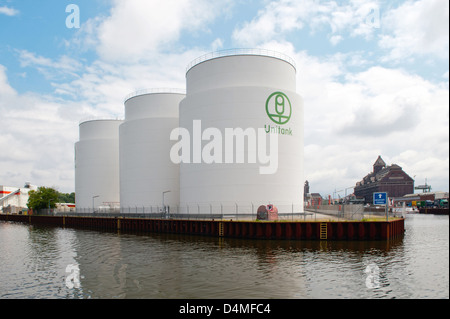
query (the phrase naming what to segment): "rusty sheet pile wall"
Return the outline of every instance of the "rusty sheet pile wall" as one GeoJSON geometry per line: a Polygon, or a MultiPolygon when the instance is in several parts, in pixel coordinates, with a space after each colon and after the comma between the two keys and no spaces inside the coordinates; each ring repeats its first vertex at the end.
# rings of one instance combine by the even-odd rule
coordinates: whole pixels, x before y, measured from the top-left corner
{"type": "Polygon", "coordinates": [[[0,215],[0,221],[10,221],[41,225],[51,225],[63,227],[83,228],[110,231],[120,231],[162,233],[169,233],[250,239],[314,240],[385,240],[394,238],[404,234],[404,219],[399,218],[391,221],[354,221],[338,222],[334,221],[324,222],[266,222],[254,221],[192,220],[158,219],[80,217],[58,216],[10,215],[0,215]]]}

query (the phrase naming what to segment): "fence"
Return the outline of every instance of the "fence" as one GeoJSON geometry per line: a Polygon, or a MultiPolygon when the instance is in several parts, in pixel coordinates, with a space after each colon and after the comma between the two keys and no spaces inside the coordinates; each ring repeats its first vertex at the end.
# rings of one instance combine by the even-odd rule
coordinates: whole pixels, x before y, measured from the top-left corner
{"type": "MultiPolygon", "coordinates": [[[[256,220],[258,207],[261,206],[250,203],[233,203],[228,203],[209,204],[203,203],[194,203],[178,206],[163,206],[159,205],[151,206],[118,207],[114,208],[105,207],[95,208],[76,208],[76,210],[71,212],[65,212],[54,209],[49,210],[45,209],[38,212],[39,215],[79,216],[89,217],[93,216],[100,217],[144,218],[163,219],[168,218],[207,220],[215,219],[232,220],[256,220]]],[[[304,211],[300,205],[291,203],[292,204],[283,204],[277,205],[279,220],[295,220],[309,218],[314,214],[304,211]]]]}
{"type": "MultiPolygon", "coordinates": [[[[256,220],[257,216],[257,211],[259,206],[252,203],[224,203],[216,204],[192,203],[187,205],[177,206],[150,206],[118,207],[114,208],[104,207],[94,209],[90,208],[77,208],[76,211],[68,212],[53,210],[40,210],[37,214],[42,215],[64,216],[103,217],[139,218],[160,219],[213,220],[256,220]]],[[[346,220],[360,220],[374,218],[383,218],[386,214],[384,209],[375,209],[375,207],[365,207],[359,204],[322,205],[307,207],[301,209],[300,205],[292,204],[281,204],[276,206],[278,210],[278,220],[284,220],[288,221],[292,220],[321,220],[325,219],[346,220]]],[[[389,216],[394,217],[403,216],[402,212],[390,213],[389,216]]]]}
{"type": "MultiPolygon", "coordinates": [[[[368,207],[361,204],[340,204],[338,205],[320,205],[308,207],[305,207],[305,211],[322,214],[334,217],[338,219],[349,220],[359,220],[385,217],[386,213],[385,208],[368,207]]],[[[388,213],[389,217],[397,217],[404,216],[405,212],[403,211],[396,211],[392,212],[389,208],[388,213]]]]}

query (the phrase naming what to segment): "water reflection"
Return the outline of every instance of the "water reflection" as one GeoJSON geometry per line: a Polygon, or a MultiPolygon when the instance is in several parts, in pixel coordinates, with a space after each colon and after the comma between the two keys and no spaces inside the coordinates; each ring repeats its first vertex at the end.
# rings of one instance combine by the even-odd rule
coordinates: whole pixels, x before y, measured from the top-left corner
{"type": "Polygon", "coordinates": [[[412,217],[406,223],[407,231],[403,237],[391,241],[355,242],[245,240],[165,234],[135,234],[27,226],[13,223],[0,223],[0,298],[162,298],[166,299],[185,298],[381,298],[448,298],[448,215],[444,218],[412,217]],[[76,265],[79,270],[80,287],[69,288],[66,283],[68,265],[76,265]]]}
{"type": "Polygon", "coordinates": [[[363,292],[367,291],[365,269],[369,263],[382,263],[384,254],[392,248],[402,244],[402,239],[388,243],[377,242],[257,241],[189,236],[164,234],[160,235],[104,234],[108,239],[103,247],[93,247],[92,242],[97,232],[84,232],[83,236],[79,236],[80,249],[86,252],[78,258],[81,272],[84,276],[83,285],[89,297],[98,298],[327,298],[347,296],[342,290],[355,290],[355,281],[359,282],[358,289],[363,292]]]}
{"type": "Polygon", "coordinates": [[[0,267],[0,298],[76,298],[80,296],[77,291],[64,289],[66,264],[76,264],[76,231],[57,228],[42,228],[11,223],[1,223],[0,228],[0,254],[1,258],[0,267]]]}

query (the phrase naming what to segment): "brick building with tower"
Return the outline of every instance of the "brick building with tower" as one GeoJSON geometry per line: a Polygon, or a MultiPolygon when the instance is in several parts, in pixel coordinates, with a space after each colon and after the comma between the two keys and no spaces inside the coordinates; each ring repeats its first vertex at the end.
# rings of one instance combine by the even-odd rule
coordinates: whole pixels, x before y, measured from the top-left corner
{"type": "Polygon", "coordinates": [[[401,197],[405,195],[414,193],[414,180],[407,174],[403,170],[399,165],[393,164],[387,167],[380,155],[373,165],[373,171],[364,177],[361,181],[357,182],[353,192],[357,198],[363,198],[366,203],[373,204],[373,192],[386,192],[389,197],[401,197]]]}

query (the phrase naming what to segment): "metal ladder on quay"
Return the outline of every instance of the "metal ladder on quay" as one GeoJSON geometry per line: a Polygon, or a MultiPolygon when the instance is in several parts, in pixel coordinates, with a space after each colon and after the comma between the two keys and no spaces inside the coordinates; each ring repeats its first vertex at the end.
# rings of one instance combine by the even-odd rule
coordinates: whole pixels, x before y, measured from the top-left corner
{"type": "Polygon", "coordinates": [[[223,222],[219,222],[218,227],[219,237],[223,237],[224,235],[224,226],[223,222]]]}
{"type": "Polygon", "coordinates": [[[326,222],[324,223],[320,223],[320,240],[327,240],[327,224],[326,222]]]}

